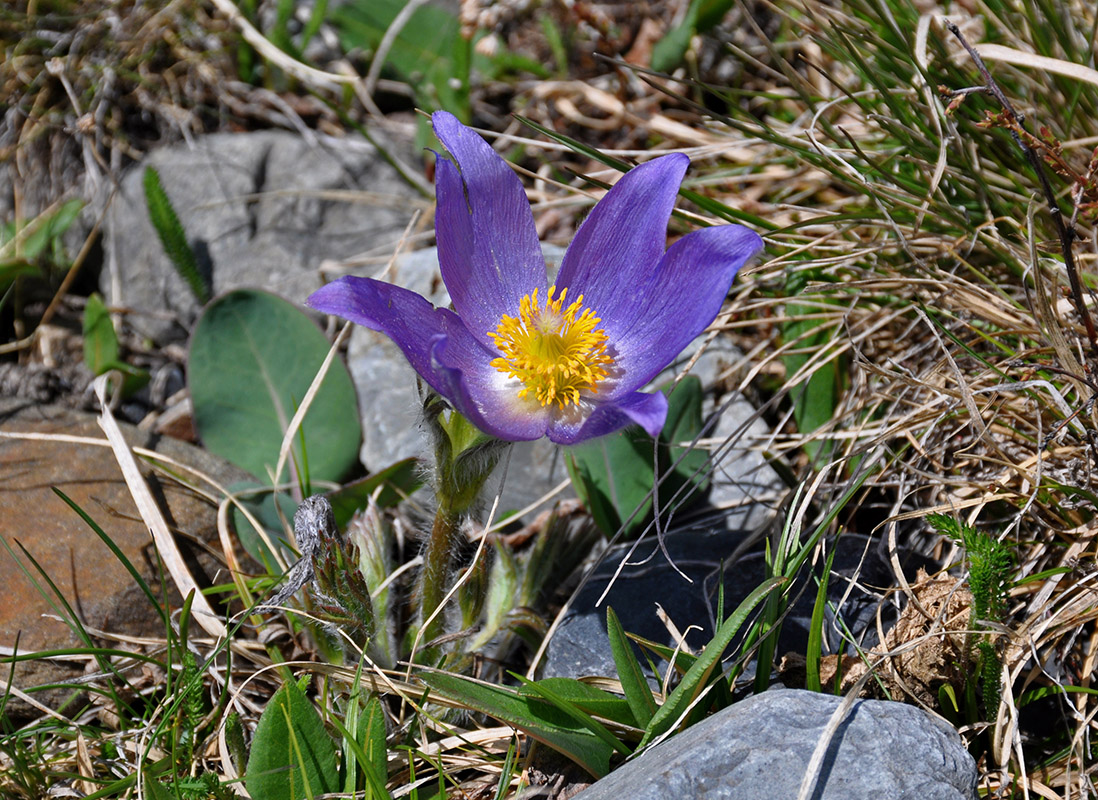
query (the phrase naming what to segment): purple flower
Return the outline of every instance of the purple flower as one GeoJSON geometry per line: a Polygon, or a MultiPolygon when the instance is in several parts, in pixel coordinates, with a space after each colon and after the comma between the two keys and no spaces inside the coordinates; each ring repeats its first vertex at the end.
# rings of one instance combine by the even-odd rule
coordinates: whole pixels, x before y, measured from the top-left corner
{"type": "Polygon", "coordinates": [[[545,436],[567,446],[637,423],[656,437],[664,424],[668,407],[664,394],[638,392],[716,318],[737,270],[763,247],[761,238],[752,231],[732,224],[690,232],[665,251],[667,223],[689,160],[682,153],[663,156],[635,168],[621,178],[588,215],[568,248],[554,286],[549,285],[534,222],[521,182],[504,160],[479,136],[447,112],[433,114],[434,131],[453,159],[438,158],[436,169],[436,236],[442,275],[455,310],[434,307],[423,297],[399,287],[372,279],[344,277],[314,292],[307,301],[312,308],[356,322],[391,337],[424,380],[481,430],[506,441],[532,440],[545,436]]]}

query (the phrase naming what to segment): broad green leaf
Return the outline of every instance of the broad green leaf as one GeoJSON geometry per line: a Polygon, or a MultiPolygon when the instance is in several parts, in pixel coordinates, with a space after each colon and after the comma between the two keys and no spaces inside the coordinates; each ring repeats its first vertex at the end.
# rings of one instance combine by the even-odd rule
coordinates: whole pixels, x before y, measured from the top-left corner
{"type": "Polygon", "coordinates": [[[755,589],[720,626],[713,638],[705,647],[684,676],[680,683],[652,718],[638,749],[642,749],[653,739],[666,732],[679,719],[708,683],[711,675],[729,645],[755,606],[765,598],[771,591],[785,582],[786,578],[771,578],[755,589]]]}
{"type": "Polygon", "coordinates": [[[295,682],[289,680],[271,698],[261,716],[252,741],[246,776],[246,787],[252,797],[267,800],[297,800],[339,790],[336,750],[315,708],[295,682]]]}
{"type": "Polygon", "coordinates": [[[692,4],[684,21],[661,38],[652,48],[650,63],[652,70],[662,73],[668,73],[675,69],[682,61],[689,47],[691,39],[695,33],[697,0],[692,4]]]}
{"type": "Polygon", "coordinates": [[[143,184],[146,202],[150,220],[172,265],[187,284],[198,301],[204,305],[210,300],[211,288],[207,279],[200,270],[193,250],[187,240],[185,231],[166,192],[162,186],[159,174],[151,165],[144,171],[143,184]]]}
{"type": "Polygon", "coordinates": [[[119,344],[113,325],[106,307],[98,294],[92,294],[88,299],[85,309],[83,324],[85,363],[94,375],[100,375],[113,370],[122,375],[122,396],[128,397],[148,383],[150,376],[147,371],[119,361],[119,344]]]}
{"type": "Polygon", "coordinates": [[[611,536],[631,517],[626,531],[630,533],[643,527],[651,505],[651,493],[654,483],[652,441],[640,428],[632,426],[625,430],[575,446],[567,453],[567,461],[573,485],[599,527],[606,535],[611,536]]]}
{"type": "MultiPolygon", "coordinates": [[[[237,290],[219,297],[207,306],[191,338],[188,371],[196,428],[206,448],[248,471],[262,481],[269,481],[288,425],[331,346],[312,321],[293,305],[271,294],[256,290],[237,290]]],[[[293,444],[293,461],[316,481],[339,481],[356,462],[361,431],[353,386],[345,365],[338,359],[333,362],[293,444]]]]}
{"type": "Polygon", "coordinates": [[[519,688],[520,695],[549,697],[545,691],[572,704],[583,712],[609,720],[625,726],[637,727],[636,719],[627,700],[586,683],[572,678],[557,677],[544,679],[534,682],[525,682],[519,688]]]}
{"type": "MultiPolygon", "coordinates": [[[[264,484],[252,482],[237,482],[228,487],[229,492],[239,496],[238,500],[257,520],[269,535],[271,541],[280,545],[281,555],[291,555],[291,549],[285,542],[285,521],[292,520],[297,506],[288,493],[274,491],[264,484]]],[[[233,511],[234,528],[241,545],[250,556],[271,571],[278,569],[277,562],[259,534],[241,511],[234,506],[233,511]]]]}
{"type": "MultiPolygon", "coordinates": [[[[655,482],[653,439],[638,426],[631,426],[622,431],[570,448],[567,463],[574,487],[602,531],[609,536],[625,525],[627,534],[633,534],[648,524],[652,505],[651,494],[655,482]]],[[[686,376],[673,390],[669,384],[661,388],[668,396],[669,409],[664,429],[661,433],[658,460],[660,475],[666,477],[660,487],[660,508],[666,508],[673,498],[676,506],[684,504],[695,491],[700,491],[706,480],[705,465],[709,455],[703,450],[690,451],[682,447],[670,447],[672,443],[691,442],[702,428],[701,406],[703,395],[700,382],[695,376],[686,376]],[[692,487],[689,491],[679,492],[684,487],[692,487]]]]}
{"type": "Polygon", "coordinates": [[[431,689],[471,710],[480,712],[520,729],[539,741],[567,756],[596,777],[601,777],[609,773],[609,760],[615,749],[567,716],[565,712],[543,700],[524,696],[513,689],[481,683],[456,675],[440,672],[431,672],[419,676],[431,689]]]}
{"type": "Polygon", "coordinates": [[[549,682],[534,682],[511,673],[521,681],[520,693],[530,693],[534,696],[539,696],[563,712],[576,723],[592,733],[608,746],[625,755],[631,753],[630,748],[593,717],[595,712],[587,712],[572,701],[571,697],[579,697],[601,708],[609,708],[611,699],[616,709],[628,712],[628,705],[622,700],[609,695],[609,699],[593,696],[576,688],[579,682],[568,678],[549,679],[549,682]]]}
{"type": "Polygon", "coordinates": [[[707,31],[721,22],[724,17],[734,4],[736,0],[699,0],[697,18],[697,31],[702,32],[707,31]]]}
{"type": "MultiPolygon", "coordinates": [[[[668,413],[660,439],[669,445],[691,443],[701,431],[703,426],[702,407],[704,395],[700,379],[692,375],[687,375],[668,394],[668,413]]],[[[681,446],[670,446],[667,450],[666,464],[661,463],[661,474],[675,467],[673,472],[661,486],[661,500],[673,498],[681,487],[690,487],[690,491],[679,495],[675,503],[687,503],[695,491],[704,491],[708,481],[707,465],[710,457],[706,449],[681,446]]]]}
{"type": "Polygon", "coordinates": [[[656,710],[656,703],[638,660],[619,620],[612,608],[607,606],[607,628],[612,654],[625,697],[635,719],[642,728],[647,726],[656,710]]]}

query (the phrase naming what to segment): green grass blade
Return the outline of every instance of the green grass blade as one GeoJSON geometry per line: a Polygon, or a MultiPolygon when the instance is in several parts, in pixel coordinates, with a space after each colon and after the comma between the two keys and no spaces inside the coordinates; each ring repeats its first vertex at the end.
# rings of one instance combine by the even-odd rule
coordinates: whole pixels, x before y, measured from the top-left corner
{"type": "Polygon", "coordinates": [[[668,731],[684,713],[704,688],[726,649],[756,605],[787,580],[782,577],[768,579],[754,590],[720,626],[713,639],[709,642],[682,679],[679,685],[652,718],[637,750],[642,749],[655,738],[668,731]]]}
{"type": "Polygon", "coordinates": [[[551,689],[549,684],[529,680],[522,676],[512,673],[512,676],[521,681],[523,689],[532,692],[556,707],[582,727],[588,730],[612,748],[626,755],[631,752],[630,748],[614,735],[603,725],[593,718],[591,714],[581,709],[562,694],[551,689]]]}
{"type": "Polygon", "coordinates": [[[617,616],[612,608],[607,606],[607,627],[612,654],[625,697],[638,724],[642,727],[647,727],[657,709],[656,704],[631,645],[617,616]]]}
{"type": "Polygon", "coordinates": [[[824,613],[828,599],[827,595],[832,566],[837,549],[833,547],[828,556],[818,587],[811,619],[806,654],[806,689],[817,692],[822,691],[820,677],[820,667],[824,613]]]}
{"type": "Polygon", "coordinates": [[[554,705],[539,698],[524,696],[512,689],[488,684],[442,672],[423,673],[420,678],[432,690],[472,710],[481,712],[522,730],[532,737],[567,756],[596,777],[601,777],[609,773],[609,760],[615,749],[554,705]]]}

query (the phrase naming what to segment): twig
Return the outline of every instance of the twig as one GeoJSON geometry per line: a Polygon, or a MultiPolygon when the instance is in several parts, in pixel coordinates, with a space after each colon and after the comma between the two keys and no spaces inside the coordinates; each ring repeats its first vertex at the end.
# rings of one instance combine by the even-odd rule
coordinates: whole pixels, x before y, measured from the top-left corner
{"type": "Polygon", "coordinates": [[[1085,326],[1092,355],[1098,360],[1098,333],[1085,301],[1083,289],[1074,259],[1072,246],[1076,233],[1073,216],[1072,224],[1066,225],[1041,161],[1036,152],[1018,134],[1018,129],[1029,135],[1024,123],[1024,116],[1016,112],[1013,106],[991,75],[979,53],[970,45],[955,24],[946,19],[945,26],[958,39],[975,63],[984,82],[986,91],[993,95],[1002,108],[1008,122],[1011,135],[1038,177],[1061,244],[1061,249],[1070,284],[1072,299],[1085,326]]]}

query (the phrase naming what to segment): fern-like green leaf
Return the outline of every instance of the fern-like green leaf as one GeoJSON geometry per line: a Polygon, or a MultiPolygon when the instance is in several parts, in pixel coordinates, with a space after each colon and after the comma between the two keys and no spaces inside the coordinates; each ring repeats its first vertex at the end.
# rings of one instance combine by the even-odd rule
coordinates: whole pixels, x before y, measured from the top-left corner
{"type": "Polygon", "coordinates": [[[198,301],[204,305],[209,301],[211,294],[210,286],[200,270],[194,252],[187,241],[186,234],[170,201],[162,186],[159,174],[156,169],[150,166],[145,169],[143,184],[150,220],[172,265],[187,284],[198,301]]]}

